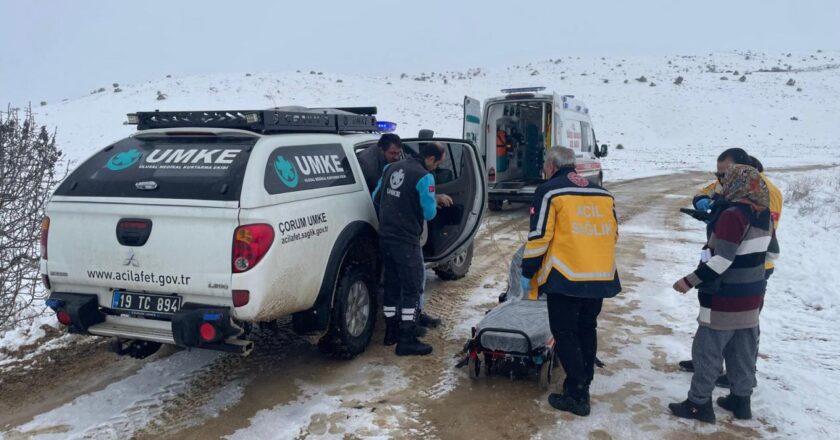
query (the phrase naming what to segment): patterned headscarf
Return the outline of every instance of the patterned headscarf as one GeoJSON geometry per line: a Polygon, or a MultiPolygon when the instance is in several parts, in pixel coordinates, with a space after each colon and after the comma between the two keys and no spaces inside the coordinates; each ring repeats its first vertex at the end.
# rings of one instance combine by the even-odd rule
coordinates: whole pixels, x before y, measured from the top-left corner
{"type": "Polygon", "coordinates": [[[722,183],[722,192],[725,199],[731,203],[745,203],[751,205],[756,211],[761,211],[769,208],[769,191],[759,172],[752,166],[736,164],[730,167],[723,178],[722,183]]]}

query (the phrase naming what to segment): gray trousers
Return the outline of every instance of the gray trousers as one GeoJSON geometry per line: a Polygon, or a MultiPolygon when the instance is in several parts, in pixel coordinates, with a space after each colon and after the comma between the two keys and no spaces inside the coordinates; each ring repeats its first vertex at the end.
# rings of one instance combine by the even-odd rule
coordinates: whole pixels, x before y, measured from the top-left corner
{"type": "Polygon", "coordinates": [[[717,377],[721,374],[724,361],[726,365],[726,373],[731,385],[730,390],[732,394],[741,397],[747,397],[751,395],[756,382],[755,375],[755,369],[758,347],[758,327],[753,328],[734,330],[715,330],[705,326],[699,326],[693,341],[692,352],[692,358],[695,368],[688,396],[689,400],[697,404],[705,404],[711,399],[717,377]]]}

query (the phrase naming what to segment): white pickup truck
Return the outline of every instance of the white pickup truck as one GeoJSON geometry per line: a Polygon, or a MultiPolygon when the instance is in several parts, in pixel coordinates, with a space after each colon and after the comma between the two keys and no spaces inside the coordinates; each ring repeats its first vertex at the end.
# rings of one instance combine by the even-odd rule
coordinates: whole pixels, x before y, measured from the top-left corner
{"type": "MultiPolygon", "coordinates": [[[[47,206],[43,227],[41,271],[59,321],[75,333],[114,337],[116,350],[141,358],[155,352],[162,343],[248,354],[253,345],[244,335],[251,324],[271,322],[291,314],[296,332],[319,336],[337,350],[352,356],[363,351],[370,341],[378,309],[376,292],[381,269],[377,248],[377,219],[355,152],[378,141],[375,108],[317,109],[289,107],[257,111],[143,112],[129,115],[129,123],[138,124],[138,132],[101,149],[76,168],[59,186],[47,206]]],[[[472,241],[480,223],[486,201],[485,174],[475,144],[459,139],[434,139],[447,145],[447,161],[436,174],[438,192],[452,196],[454,206],[442,209],[428,226],[429,234],[423,250],[428,265],[443,273],[468,270],[472,241]]],[[[407,139],[404,145],[412,150],[430,139],[407,139]]]]}

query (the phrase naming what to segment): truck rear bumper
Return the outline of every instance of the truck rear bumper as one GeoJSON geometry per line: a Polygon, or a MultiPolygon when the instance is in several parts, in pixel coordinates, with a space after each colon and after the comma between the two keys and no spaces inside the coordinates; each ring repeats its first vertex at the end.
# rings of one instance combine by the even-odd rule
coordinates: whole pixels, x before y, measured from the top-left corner
{"type": "Polygon", "coordinates": [[[171,322],[116,316],[107,316],[105,322],[92,326],[87,330],[91,334],[100,336],[117,337],[128,339],[138,339],[175,345],[175,341],[172,333],[171,322]]]}
{"type": "Polygon", "coordinates": [[[148,341],[181,346],[201,348],[247,355],[253,348],[253,341],[238,339],[243,332],[241,328],[232,322],[230,309],[191,303],[185,303],[180,310],[173,315],[171,321],[105,314],[106,309],[98,307],[97,294],[53,293],[50,298],[50,307],[57,311],[66,309],[73,319],[69,328],[71,332],[126,339],[148,341]],[[205,339],[201,336],[202,327],[212,326],[211,338],[205,339]]]}
{"type": "Polygon", "coordinates": [[[501,201],[518,202],[529,203],[533,201],[534,193],[533,189],[529,190],[490,190],[488,193],[488,197],[490,201],[501,201]]]}

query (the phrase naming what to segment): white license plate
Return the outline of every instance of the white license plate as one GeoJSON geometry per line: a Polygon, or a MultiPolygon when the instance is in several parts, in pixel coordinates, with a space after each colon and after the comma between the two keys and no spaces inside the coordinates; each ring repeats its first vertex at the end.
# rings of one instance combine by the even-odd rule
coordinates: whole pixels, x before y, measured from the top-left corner
{"type": "Polygon", "coordinates": [[[120,311],[126,311],[130,313],[155,316],[163,315],[167,316],[173,314],[179,310],[181,306],[181,297],[176,295],[163,295],[129,292],[114,290],[112,298],[111,308],[120,311]]]}

